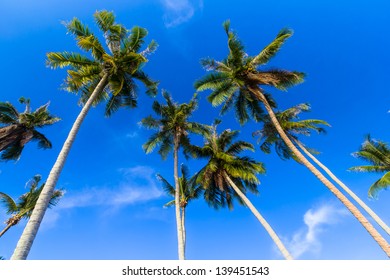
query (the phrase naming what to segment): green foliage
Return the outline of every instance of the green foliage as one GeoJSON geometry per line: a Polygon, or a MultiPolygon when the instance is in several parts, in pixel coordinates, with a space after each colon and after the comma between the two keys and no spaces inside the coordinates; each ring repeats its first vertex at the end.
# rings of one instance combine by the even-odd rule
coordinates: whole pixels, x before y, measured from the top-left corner
{"type": "MultiPolygon", "coordinates": [[[[310,136],[312,130],[318,133],[326,133],[325,129],[320,126],[330,126],[328,123],[322,120],[314,119],[299,120],[299,114],[302,112],[310,112],[310,104],[302,103],[280,112],[276,112],[276,117],[283,130],[290,139],[297,142],[300,135],[310,136]]],[[[260,149],[267,154],[271,152],[271,147],[274,146],[276,152],[280,158],[285,159],[293,158],[299,162],[295,156],[287,146],[274,126],[269,116],[263,118],[263,125],[262,129],[255,131],[252,136],[258,136],[258,143],[260,143],[260,149]]],[[[316,151],[310,149],[311,152],[316,153],[316,151]]]]}
{"type": "Polygon", "coordinates": [[[188,121],[192,114],[197,108],[198,102],[195,94],[189,103],[176,104],[168,92],[163,91],[163,96],[167,105],[162,104],[157,101],[154,101],[152,108],[159,118],[154,118],[153,116],[149,116],[141,120],[141,124],[148,129],[154,129],[158,131],[153,134],[143,146],[146,153],[150,153],[159,145],[159,153],[165,160],[170,152],[171,152],[176,141],[178,146],[183,146],[185,150],[189,147],[190,140],[188,135],[189,133],[204,134],[208,131],[206,126],[195,122],[188,121]]]}
{"type": "MultiPolygon", "coordinates": [[[[285,90],[290,87],[303,82],[304,74],[300,72],[276,69],[266,70],[261,70],[260,67],[267,63],[270,59],[276,55],[287,38],[292,35],[292,31],[288,29],[282,29],[273,41],[260,52],[257,56],[251,57],[246,54],[244,46],[238,38],[237,34],[230,29],[230,21],[226,21],[223,26],[227,36],[229,54],[223,61],[218,61],[210,58],[202,59],[201,64],[206,70],[211,72],[195,82],[194,86],[198,91],[213,90],[208,99],[214,107],[223,104],[221,114],[226,113],[229,109],[234,108],[238,120],[242,125],[252,118],[255,122],[262,121],[264,114],[261,107],[261,101],[256,91],[258,91],[267,96],[267,100],[273,100],[262,87],[267,86],[274,87],[281,90],[285,90]]],[[[273,101],[271,107],[277,106],[273,101]]]]}
{"type": "MultiPolygon", "coordinates": [[[[44,186],[44,184],[38,187],[41,177],[40,175],[35,175],[27,184],[29,191],[21,196],[19,197],[17,201],[13,200],[10,196],[0,191],[0,204],[4,207],[7,215],[12,215],[12,217],[8,219],[6,223],[12,226],[18,224],[21,219],[28,219],[31,215],[34,208],[37,202],[39,196],[44,186]]],[[[55,206],[64,193],[62,190],[55,190],[53,193],[49,203],[49,207],[55,206]]]]}
{"type": "Polygon", "coordinates": [[[0,159],[5,161],[10,160],[18,160],[20,157],[24,147],[29,141],[37,141],[39,148],[47,149],[52,147],[51,142],[42,134],[35,129],[40,128],[45,126],[54,124],[60,120],[58,117],[51,115],[48,109],[49,103],[46,104],[31,112],[30,101],[27,99],[21,97],[20,102],[26,106],[23,113],[18,112],[16,108],[9,102],[0,102],[0,123],[3,127],[0,127],[0,153],[1,151],[0,159]]]}
{"type": "Polygon", "coordinates": [[[109,116],[120,108],[133,108],[137,106],[137,87],[135,81],[136,79],[145,86],[147,94],[153,96],[157,95],[157,87],[158,83],[150,79],[141,69],[144,64],[148,61],[146,56],[155,51],[157,45],[153,40],[145,50],[140,51],[147,33],[146,29],[139,27],[133,27],[130,31],[120,24],[115,23],[115,15],[111,12],[103,10],[99,11],[94,14],[95,23],[102,32],[108,51],[104,48],[98,37],[91,33],[88,27],[76,18],[65,24],[69,33],[75,36],[76,42],[79,48],[85,52],[90,54],[90,57],[84,54],[64,52],[52,52],[47,54],[47,65],[53,68],[61,68],[68,67],[67,76],[63,88],[68,91],[80,94],[79,104],[84,105],[104,75],[108,76],[107,84],[104,85],[104,89],[93,102],[94,106],[106,100],[105,115],[109,116]]]}
{"type": "Polygon", "coordinates": [[[379,191],[386,189],[390,186],[390,149],[387,143],[382,141],[373,139],[368,135],[358,151],[352,154],[355,158],[361,159],[371,164],[366,166],[358,166],[352,167],[348,170],[362,172],[386,173],[382,177],[371,185],[368,192],[369,197],[373,198],[377,198],[379,191]]]}
{"type": "Polygon", "coordinates": [[[191,146],[191,153],[194,157],[208,159],[207,163],[195,176],[194,180],[204,188],[204,198],[209,205],[217,209],[223,207],[233,208],[233,198],[237,199],[239,203],[244,204],[240,197],[234,191],[227,179],[227,175],[235,183],[240,190],[244,193],[248,190],[256,194],[258,193],[257,185],[260,184],[256,174],[266,173],[263,164],[245,156],[239,156],[240,153],[247,150],[254,151],[253,145],[244,141],[233,141],[239,135],[239,131],[224,130],[221,134],[217,135],[216,128],[219,122],[217,122],[214,126],[211,132],[205,135],[205,144],[203,147],[195,146],[191,146]]]}
{"type": "MultiPolygon", "coordinates": [[[[181,166],[181,172],[182,176],[179,178],[180,194],[180,207],[185,208],[189,202],[196,199],[200,197],[203,191],[202,186],[196,183],[197,182],[190,177],[188,168],[183,163],[181,166]]],[[[164,191],[169,195],[173,197],[175,196],[175,188],[163,177],[159,174],[157,174],[157,177],[162,183],[164,191]]],[[[163,206],[167,207],[175,205],[175,201],[174,198],[163,206]]]]}

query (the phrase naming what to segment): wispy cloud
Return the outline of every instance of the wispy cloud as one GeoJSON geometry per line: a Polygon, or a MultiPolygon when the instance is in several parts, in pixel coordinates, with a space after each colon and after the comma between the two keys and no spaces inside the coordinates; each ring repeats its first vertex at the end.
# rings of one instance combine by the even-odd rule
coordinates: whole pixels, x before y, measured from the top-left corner
{"type": "Polygon", "coordinates": [[[186,22],[190,20],[194,15],[196,10],[203,8],[203,0],[160,0],[164,7],[165,11],[164,18],[163,16],[164,22],[166,27],[174,27],[186,22]]]}
{"type": "Polygon", "coordinates": [[[155,171],[151,168],[146,166],[138,166],[131,168],[122,168],[119,171],[122,176],[122,181],[117,186],[109,187],[105,186],[101,187],[86,188],[79,192],[68,194],[70,195],[65,195],[58,207],[62,209],[95,206],[113,206],[118,207],[137,203],[141,203],[161,197],[163,194],[154,175],[155,171]]]}
{"type": "Polygon", "coordinates": [[[294,234],[290,241],[286,241],[289,249],[294,258],[298,258],[304,254],[308,252],[315,253],[319,253],[321,249],[321,242],[319,238],[321,234],[326,228],[326,226],[332,225],[340,222],[340,219],[348,214],[348,211],[345,209],[340,209],[332,204],[324,204],[318,207],[309,209],[304,215],[303,218],[305,225],[306,226],[302,228],[294,234]]]}
{"type": "Polygon", "coordinates": [[[135,131],[131,132],[126,134],[126,138],[137,138],[139,136],[137,132],[135,131]]]}
{"type": "Polygon", "coordinates": [[[137,166],[130,168],[123,168],[119,170],[119,172],[121,179],[119,183],[113,186],[90,187],[77,191],[67,192],[60,201],[59,204],[48,211],[44,221],[45,227],[49,228],[53,226],[61,216],[63,211],[73,209],[88,207],[105,207],[105,212],[115,211],[122,207],[130,205],[145,203],[152,200],[157,199],[164,195],[155,176],[155,170],[146,166],[137,166]]]}

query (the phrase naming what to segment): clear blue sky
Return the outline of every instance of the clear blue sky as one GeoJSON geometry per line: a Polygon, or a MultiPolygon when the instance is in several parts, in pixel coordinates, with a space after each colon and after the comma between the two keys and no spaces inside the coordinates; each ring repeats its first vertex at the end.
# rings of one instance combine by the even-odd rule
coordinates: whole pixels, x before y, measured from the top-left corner
{"type": "MultiPolygon", "coordinates": [[[[312,112],[303,117],[324,119],[332,125],[327,134],[303,139],[308,145],[322,152],[319,158],[390,225],[389,192],[381,192],[378,200],[367,200],[367,189],[379,175],[347,172],[347,168],[363,163],[351,156],[359,147],[367,133],[378,139],[390,141],[388,133],[390,104],[388,94],[390,40],[388,36],[390,4],[386,1],[248,1],[159,0],[131,1],[42,1],[13,0],[0,2],[0,47],[2,56],[0,100],[16,104],[20,95],[31,98],[33,109],[50,100],[50,111],[63,121],[41,131],[54,143],[52,150],[38,150],[35,143],[28,144],[18,162],[0,163],[0,190],[16,197],[26,192],[25,184],[34,174],[41,174],[45,181],[79,109],[76,96],[59,89],[66,75],[65,70],[51,70],[45,66],[45,53],[52,51],[78,51],[73,38],[67,34],[61,22],[77,17],[95,30],[92,14],[97,10],[105,9],[114,11],[118,21],[129,27],[139,25],[149,30],[148,40],[155,39],[160,46],[145,68],[152,78],[160,81],[160,89],[167,89],[178,102],[187,102],[194,93],[193,83],[205,73],[198,62],[203,57],[223,58],[227,55],[226,36],[221,25],[227,18],[244,43],[249,54],[255,54],[271,41],[281,28],[289,27],[296,31],[269,65],[307,73],[306,82],[286,92],[272,91],[281,110],[306,101],[312,105],[312,112]]],[[[137,123],[151,112],[152,101],[140,89],[138,109],[120,111],[108,119],[103,116],[103,106],[91,110],[82,126],[61,176],[57,187],[66,189],[66,194],[56,208],[48,211],[31,251],[29,259],[177,259],[177,249],[174,209],[161,207],[171,198],[164,194],[155,174],[160,173],[173,183],[173,158],[162,161],[157,153],[145,155],[141,147],[152,132],[139,127],[137,123]]],[[[265,163],[268,173],[261,177],[260,196],[248,196],[274,228],[297,259],[388,259],[364,229],[308,170],[292,161],[282,161],[275,154],[265,155],[256,147],[254,158],[265,163]]],[[[187,259],[282,259],[270,238],[248,209],[236,204],[234,211],[211,209],[200,200],[189,205],[187,212],[187,259]]],[[[0,240],[0,254],[9,259],[24,226],[24,222],[7,232],[0,240]]],[[[200,93],[200,106],[192,120],[208,123],[218,116],[219,108],[213,109],[206,99],[208,92],[200,93]]],[[[221,128],[241,129],[240,139],[257,143],[250,135],[257,127],[253,122],[241,128],[231,113],[224,117],[221,128]]],[[[202,163],[181,158],[179,162],[186,162],[192,172],[196,172],[202,163]]],[[[4,211],[0,209],[0,221],[7,220],[4,211]]]]}

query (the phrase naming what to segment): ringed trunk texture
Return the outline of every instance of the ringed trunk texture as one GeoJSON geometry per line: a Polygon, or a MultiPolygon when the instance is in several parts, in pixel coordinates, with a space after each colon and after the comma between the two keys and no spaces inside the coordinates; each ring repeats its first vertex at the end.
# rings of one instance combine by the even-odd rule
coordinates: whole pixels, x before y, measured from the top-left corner
{"type": "Polygon", "coordinates": [[[263,217],[250,201],[246,196],[236,185],[227,174],[224,174],[225,178],[229,183],[230,185],[234,190],[240,197],[265,229],[275,243],[278,248],[286,260],[293,260],[293,258],[282,242],[278,236],[269,224],[263,217]]]}
{"type": "Polygon", "coordinates": [[[175,206],[176,222],[177,226],[178,248],[178,254],[179,260],[185,260],[184,244],[182,223],[180,209],[180,187],[179,183],[178,166],[178,160],[179,140],[179,136],[176,134],[174,137],[174,170],[175,192],[175,206]]]}
{"type": "Polygon", "coordinates": [[[96,98],[104,89],[107,84],[108,78],[108,74],[104,74],[100,81],[94,90],[86,103],[81,110],[70,131],[57,158],[57,159],[50,172],[44,187],[40,194],[31,216],[18,242],[14,252],[11,258],[13,260],[22,260],[26,259],[28,255],[33,243],[48,206],[57,182],[73,143],[82,123],[96,98]]]}
{"type": "Polygon", "coordinates": [[[352,204],[344,194],[340,191],[317,169],[308,161],[292,142],[285,133],[278,121],[272,109],[267,100],[261,91],[256,87],[249,87],[250,91],[263,103],[269,115],[271,120],[279,134],[283,140],[289,148],[302,163],[337,197],[358,220],[383,250],[390,259],[390,246],[384,238],[380,234],[372,225],[362,214],[355,205],[352,204]]]}
{"type": "Polygon", "coordinates": [[[296,141],[294,141],[303,152],[310,158],[329,175],[338,185],[356,201],[374,220],[381,228],[385,230],[388,235],[390,235],[390,229],[388,225],[366,204],[350,189],[341,181],[324,165],[313,155],[304,147],[305,146],[299,141],[294,140],[296,141]]]}

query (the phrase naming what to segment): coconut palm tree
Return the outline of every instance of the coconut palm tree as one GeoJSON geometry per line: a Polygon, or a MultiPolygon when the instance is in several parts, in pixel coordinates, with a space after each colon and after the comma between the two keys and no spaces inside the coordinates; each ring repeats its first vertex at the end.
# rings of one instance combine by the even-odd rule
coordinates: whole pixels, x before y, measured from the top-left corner
{"type": "Polygon", "coordinates": [[[210,206],[217,208],[226,206],[230,209],[233,209],[233,199],[235,198],[242,204],[248,207],[266,230],[281,252],[286,259],[292,259],[292,257],[275,232],[269,224],[254,206],[245,194],[247,190],[255,194],[258,194],[257,186],[259,182],[256,174],[265,173],[263,164],[245,156],[239,156],[239,153],[246,150],[254,151],[253,145],[244,141],[233,141],[238,135],[239,131],[224,130],[219,136],[216,131],[216,124],[211,132],[205,138],[206,142],[203,147],[195,146],[190,148],[195,157],[208,159],[207,163],[196,175],[196,182],[204,187],[204,197],[210,206]]]}
{"type": "Polygon", "coordinates": [[[70,67],[67,71],[68,75],[65,84],[65,90],[80,93],[80,102],[83,106],[73,125],[52,169],[32,215],[14,252],[12,259],[26,259],[46,210],[51,196],[80,127],[92,105],[96,105],[106,99],[105,115],[110,115],[121,107],[132,108],[136,107],[137,91],[136,80],[140,81],[147,89],[146,93],[153,96],[157,93],[157,83],[151,80],[140,68],[147,62],[146,56],[154,51],[157,43],[152,42],[145,50],[141,51],[147,31],[140,27],[133,27],[130,32],[122,25],[116,23],[114,13],[106,11],[99,11],[94,14],[95,22],[103,34],[108,50],[104,48],[97,37],[80,20],[76,18],[65,24],[69,33],[75,36],[78,47],[83,51],[90,53],[90,56],[71,52],[52,52],[47,54],[47,64],[53,68],[70,67]]]}
{"type": "Polygon", "coordinates": [[[369,197],[373,198],[377,196],[379,191],[386,189],[390,186],[390,149],[387,143],[380,140],[372,139],[370,135],[368,135],[358,151],[352,154],[354,157],[359,158],[371,164],[367,165],[351,167],[349,170],[361,172],[367,172],[384,173],[384,175],[370,186],[368,193],[369,197]]]}
{"type": "MultiPolygon", "coordinates": [[[[180,199],[181,221],[181,225],[183,230],[183,234],[184,252],[186,245],[186,237],[185,218],[186,210],[188,203],[194,200],[199,198],[202,193],[203,189],[201,185],[198,184],[193,180],[190,179],[188,167],[183,164],[181,166],[181,172],[182,176],[179,178],[180,194],[180,199]]],[[[159,174],[157,174],[157,178],[162,182],[165,192],[171,196],[175,197],[175,187],[170,184],[166,179],[159,174]]],[[[175,205],[175,198],[164,205],[166,207],[175,205]]]]}
{"type": "MultiPolygon", "coordinates": [[[[195,83],[195,88],[200,91],[210,89],[213,91],[208,98],[212,105],[216,106],[224,103],[223,112],[235,105],[236,112],[240,111],[248,113],[239,113],[250,116],[253,111],[252,100],[260,101],[264,107],[272,123],[280,136],[297,159],[315,175],[347,208],[358,220],[390,258],[390,246],[387,242],[380,234],[353,204],[310,162],[305,157],[288,137],[281,126],[265,93],[264,87],[269,86],[284,90],[303,81],[304,74],[299,72],[278,69],[270,70],[265,70],[259,69],[263,66],[277,53],[287,38],[292,35],[292,31],[287,29],[280,31],[276,38],[256,56],[249,56],[245,53],[243,44],[239,40],[236,34],[230,30],[230,24],[228,20],[224,25],[225,30],[228,37],[228,43],[229,53],[227,58],[222,61],[217,61],[213,59],[205,59],[201,61],[205,69],[214,71],[199,80],[195,83]]],[[[238,119],[242,123],[246,119],[238,119]]]]}
{"type": "MultiPolygon", "coordinates": [[[[323,133],[326,131],[318,125],[330,126],[324,120],[312,119],[299,120],[299,114],[302,112],[306,112],[310,111],[310,104],[300,104],[281,112],[277,112],[276,116],[281,126],[293,143],[311,159],[323,170],[346,192],[387,232],[390,236],[390,229],[383,220],[348,187],[339,179],[321,162],[312,154],[317,152],[312,149],[310,149],[299,140],[299,135],[310,136],[311,131],[315,131],[319,133],[323,133]]],[[[263,128],[253,133],[254,136],[259,136],[259,141],[261,142],[260,149],[266,153],[270,153],[270,149],[273,144],[278,155],[283,159],[295,158],[291,151],[280,137],[269,118],[265,117],[263,125],[263,128]]]]}
{"type": "MultiPolygon", "coordinates": [[[[22,218],[29,219],[35,206],[39,196],[44,186],[44,184],[38,187],[41,177],[40,175],[35,175],[27,184],[29,187],[29,191],[21,196],[19,197],[18,201],[13,200],[10,196],[0,191],[0,202],[5,208],[7,214],[12,215],[6,222],[6,226],[0,233],[0,237],[6,233],[11,227],[17,225],[22,218]]],[[[61,190],[55,190],[50,200],[49,207],[55,206],[58,202],[63,193],[61,190]]]]}
{"type": "Polygon", "coordinates": [[[180,147],[187,148],[190,144],[189,133],[203,134],[207,132],[207,127],[201,124],[195,122],[191,122],[188,120],[196,109],[198,104],[196,95],[195,94],[189,103],[178,104],[174,102],[169,93],[163,90],[163,96],[166,102],[166,105],[161,104],[157,101],[154,102],[152,107],[154,111],[159,117],[159,120],[150,115],[142,120],[141,124],[147,128],[157,130],[143,146],[146,153],[150,153],[158,146],[160,146],[158,151],[162,158],[166,159],[169,153],[173,150],[174,168],[175,196],[175,208],[178,239],[178,253],[180,261],[185,259],[184,245],[183,230],[181,222],[180,207],[180,187],[178,171],[178,154],[180,147]]]}
{"type": "Polygon", "coordinates": [[[48,110],[49,102],[32,112],[30,105],[30,100],[23,98],[18,99],[20,103],[25,104],[25,108],[24,112],[18,112],[16,108],[9,102],[0,102],[0,125],[1,123],[0,132],[0,158],[5,161],[10,160],[18,160],[20,157],[25,145],[31,141],[38,141],[38,147],[40,148],[47,149],[52,147],[51,142],[41,133],[37,131],[37,128],[41,128],[45,126],[50,125],[60,120],[60,119],[50,114],[48,110]]]}

